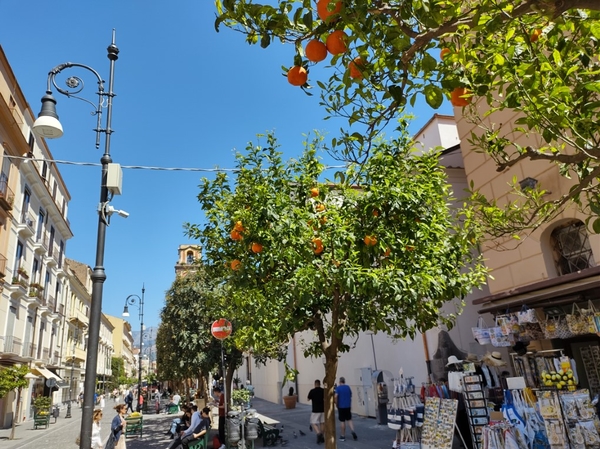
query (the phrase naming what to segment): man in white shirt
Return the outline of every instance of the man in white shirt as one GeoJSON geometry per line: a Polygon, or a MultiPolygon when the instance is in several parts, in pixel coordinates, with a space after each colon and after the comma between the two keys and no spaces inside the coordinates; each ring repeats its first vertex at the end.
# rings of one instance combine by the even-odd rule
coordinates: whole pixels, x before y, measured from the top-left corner
{"type": "Polygon", "coordinates": [[[173,449],[178,448],[182,444],[182,440],[186,437],[191,436],[193,437],[194,430],[199,426],[202,420],[202,417],[196,405],[193,405],[192,408],[193,412],[190,425],[186,430],[181,432],[179,436],[169,445],[168,449],[173,449]]]}
{"type": "Polygon", "coordinates": [[[180,396],[177,391],[173,396],[173,403],[178,406],[181,400],[181,396],[180,396]]]}

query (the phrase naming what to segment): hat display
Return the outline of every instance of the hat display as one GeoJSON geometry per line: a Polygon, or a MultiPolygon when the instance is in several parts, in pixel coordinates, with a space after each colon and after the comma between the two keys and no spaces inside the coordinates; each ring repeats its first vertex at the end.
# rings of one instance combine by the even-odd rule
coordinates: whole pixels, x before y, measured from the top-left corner
{"type": "Polygon", "coordinates": [[[491,366],[497,367],[504,366],[508,363],[502,360],[502,356],[500,352],[496,351],[493,351],[495,352],[489,353],[489,352],[484,355],[482,359],[482,360],[486,365],[491,366]]]}
{"type": "Polygon", "coordinates": [[[454,364],[459,364],[463,363],[463,360],[459,360],[456,356],[452,355],[448,357],[448,363],[445,365],[448,366],[454,364]]]}

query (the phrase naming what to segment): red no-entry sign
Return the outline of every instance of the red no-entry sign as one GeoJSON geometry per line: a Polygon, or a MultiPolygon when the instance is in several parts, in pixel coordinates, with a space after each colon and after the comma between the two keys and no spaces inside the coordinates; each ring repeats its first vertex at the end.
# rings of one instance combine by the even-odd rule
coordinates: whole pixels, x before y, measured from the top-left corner
{"type": "Polygon", "coordinates": [[[222,340],[226,338],[230,335],[232,330],[232,326],[230,322],[225,319],[221,318],[221,319],[214,321],[211,326],[211,332],[214,337],[220,340],[222,340]]]}

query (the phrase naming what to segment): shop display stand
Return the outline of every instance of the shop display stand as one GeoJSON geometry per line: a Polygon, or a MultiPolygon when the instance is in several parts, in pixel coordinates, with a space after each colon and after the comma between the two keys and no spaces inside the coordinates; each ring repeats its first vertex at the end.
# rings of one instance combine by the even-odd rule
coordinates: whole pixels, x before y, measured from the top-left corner
{"type": "Polygon", "coordinates": [[[454,399],[442,399],[435,397],[428,397],[425,402],[425,406],[424,423],[422,431],[421,449],[451,449],[455,430],[457,431],[465,447],[466,443],[456,424],[456,417],[458,405],[458,400],[454,399]]]}
{"type": "Polygon", "coordinates": [[[468,417],[470,431],[474,449],[480,449],[482,446],[482,433],[483,427],[489,424],[489,413],[486,403],[481,375],[476,375],[472,373],[465,373],[462,379],[464,400],[468,417]]]}
{"type": "Polygon", "coordinates": [[[589,388],[592,396],[600,393],[600,346],[594,344],[593,346],[581,347],[580,352],[588,381],[589,388]]]}
{"type": "Polygon", "coordinates": [[[553,349],[534,352],[527,352],[525,355],[521,356],[515,353],[510,354],[513,366],[515,369],[515,376],[524,378],[527,386],[531,388],[540,388],[544,386],[540,384],[541,374],[543,370],[552,371],[555,369],[551,365],[550,359],[564,355],[563,354],[563,349],[553,349]]]}

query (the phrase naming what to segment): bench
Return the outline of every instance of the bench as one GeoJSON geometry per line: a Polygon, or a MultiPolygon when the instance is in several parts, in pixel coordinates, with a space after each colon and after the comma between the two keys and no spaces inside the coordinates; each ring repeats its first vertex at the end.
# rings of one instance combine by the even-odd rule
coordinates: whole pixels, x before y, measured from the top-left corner
{"type": "Polygon", "coordinates": [[[126,423],[125,432],[125,438],[129,437],[130,435],[134,435],[139,434],[140,438],[142,436],[143,426],[143,416],[133,418],[129,417],[125,419],[126,423]]]}
{"type": "Polygon", "coordinates": [[[191,444],[188,445],[188,449],[208,449],[209,433],[208,431],[204,434],[205,435],[191,444]]]}
{"type": "Polygon", "coordinates": [[[258,438],[262,437],[263,441],[263,447],[272,446],[276,446],[277,442],[280,437],[280,429],[276,427],[265,424],[261,419],[257,420],[258,424],[258,438]]]}
{"type": "Polygon", "coordinates": [[[173,406],[169,406],[168,410],[168,414],[174,414],[179,413],[180,410],[179,405],[171,405],[173,406]]]}
{"type": "Polygon", "coordinates": [[[34,418],[34,429],[36,429],[40,427],[48,428],[50,423],[50,414],[46,414],[48,415],[35,415],[34,418]]]}

